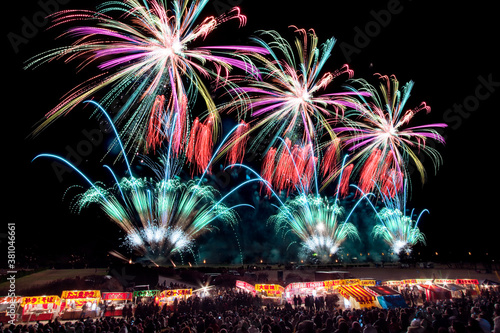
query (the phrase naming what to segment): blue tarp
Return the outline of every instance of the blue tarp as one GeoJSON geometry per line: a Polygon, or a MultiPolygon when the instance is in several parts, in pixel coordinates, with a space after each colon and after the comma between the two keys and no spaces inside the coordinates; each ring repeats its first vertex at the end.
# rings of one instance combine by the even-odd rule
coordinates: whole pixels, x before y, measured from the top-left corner
{"type": "Polygon", "coordinates": [[[378,296],[377,299],[381,307],[385,309],[396,308],[407,308],[408,306],[404,299],[401,295],[392,295],[388,296],[378,296]]]}

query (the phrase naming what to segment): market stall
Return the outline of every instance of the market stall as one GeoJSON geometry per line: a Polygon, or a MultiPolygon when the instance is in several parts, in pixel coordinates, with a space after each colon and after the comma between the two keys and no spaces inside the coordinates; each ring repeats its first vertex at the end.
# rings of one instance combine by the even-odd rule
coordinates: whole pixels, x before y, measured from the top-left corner
{"type": "Polygon", "coordinates": [[[160,307],[162,307],[166,305],[168,309],[173,309],[174,303],[177,301],[186,299],[193,294],[193,293],[192,289],[167,289],[169,290],[164,290],[159,293],[158,299],[158,303],[160,307]]]}
{"type": "Polygon", "coordinates": [[[344,307],[350,309],[359,309],[366,308],[377,307],[376,297],[371,294],[360,285],[343,285],[338,288],[338,293],[344,297],[344,307]]]}
{"type": "Polygon", "coordinates": [[[366,286],[365,289],[369,292],[374,296],[375,296],[381,308],[387,309],[394,308],[404,308],[408,307],[408,306],[402,295],[393,289],[387,286],[382,286],[366,286]]]}
{"type": "Polygon", "coordinates": [[[23,297],[21,305],[22,309],[22,321],[27,322],[32,321],[51,320],[55,318],[59,315],[61,303],[61,300],[59,296],[33,296],[31,297],[23,297]]]}
{"type": "Polygon", "coordinates": [[[133,292],[133,300],[135,304],[141,303],[145,303],[145,304],[158,301],[158,297],[160,293],[160,290],[152,290],[146,289],[148,290],[137,290],[133,292]]]}
{"type": "Polygon", "coordinates": [[[97,316],[98,312],[98,305],[101,299],[101,294],[99,290],[67,290],[62,292],[61,299],[61,319],[67,320],[74,319],[85,318],[89,317],[92,318],[97,316]]]}
{"type": "Polygon", "coordinates": [[[102,303],[101,310],[104,311],[104,316],[121,316],[125,314],[124,309],[129,306],[131,306],[131,304],[133,297],[131,292],[103,292],[101,297],[102,303]]]}
{"type": "Polygon", "coordinates": [[[256,284],[255,287],[256,292],[260,294],[261,296],[265,297],[276,298],[280,298],[282,297],[284,292],[284,288],[280,285],[276,284],[256,284]]]}
{"type": "Polygon", "coordinates": [[[451,299],[452,297],[451,292],[441,287],[431,283],[426,283],[424,284],[420,284],[419,283],[418,288],[424,291],[425,291],[425,299],[428,301],[434,301],[447,299],[451,299]]]}
{"type": "Polygon", "coordinates": [[[326,296],[326,291],[325,284],[322,280],[318,282],[301,282],[291,283],[286,286],[285,291],[285,297],[287,301],[291,301],[295,295],[302,298],[309,296],[315,297],[326,296]]]}
{"type": "Polygon", "coordinates": [[[477,296],[480,294],[479,281],[476,279],[457,279],[455,282],[456,284],[461,286],[465,288],[465,294],[472,297],[477,296]]]}
{"type": "Polygon", "coordinates": [[[22,306],[21,308],[22,296],[17,296],[11,297],[7,296],[5,297],[0,297],[0,323],[6,323],[10,321],[16,321],[22,313],[22,306]]]}
{"type": "Polygon", "coordinates": [[[239,280],[237,280],[235,284],[236,288],[243,290],[250,293],[255,294],[256,290],[255,291],[255,286],[247,282],[239,280]]]}

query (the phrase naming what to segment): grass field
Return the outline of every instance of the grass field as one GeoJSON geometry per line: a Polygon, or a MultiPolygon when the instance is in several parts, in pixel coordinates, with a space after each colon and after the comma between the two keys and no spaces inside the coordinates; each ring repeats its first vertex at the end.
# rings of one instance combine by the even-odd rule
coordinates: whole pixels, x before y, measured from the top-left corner
{"type": "MultiPolygon", "coordinates": [[[[107,275],[107,269],[103,268],[91,268],[89,269],[64,269],[52,270],[50,269],[38,272],[21,277],[17,278],[15,281],[15,285],[17,290],[21,290],[32,287],[38,285],[43,285],[57,280],[61,280],[69,278],[73,278],[77,277],[83,278],[87,276],[96,275],[107,275]]],[[[0,283],[0,290],[4,290],[8,289],[8,282],[0,283]]]]}

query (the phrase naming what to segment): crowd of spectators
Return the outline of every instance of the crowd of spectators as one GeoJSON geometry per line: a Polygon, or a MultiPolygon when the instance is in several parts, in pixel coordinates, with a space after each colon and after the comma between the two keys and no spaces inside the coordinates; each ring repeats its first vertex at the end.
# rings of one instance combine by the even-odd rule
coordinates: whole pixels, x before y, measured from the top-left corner
{"type": "Polygon", "coordinates": [[[83,318],[76,321],[62,322],[56,319],[45,323],[30,323],[14,325],[4,325],[2,333],[500,333],[500,294],[497,290],[476,296],[436,302],[427,302],[419,305],[393,309],[368,308],[360,309],[342,309],[335,306],[317,307],[291,303],[282,304],[264,303],[262,298],[233,290],[227,290],[211,296],[201,298],[196,296],[180,301],[169,307],[161,307],[154,303],[140,303],[132,311],[126,311],[124,316],[114,317],[83,318]]]}

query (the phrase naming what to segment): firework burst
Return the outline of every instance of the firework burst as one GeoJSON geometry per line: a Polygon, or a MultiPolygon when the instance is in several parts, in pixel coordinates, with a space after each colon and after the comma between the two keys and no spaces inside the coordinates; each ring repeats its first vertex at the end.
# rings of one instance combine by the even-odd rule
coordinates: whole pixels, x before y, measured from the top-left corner
{"type": "Polygon", "coordinates": [[[402,190],[399,190],[399,184],[394,176],[391,187],[393,188],[384,190],[377,186],[384,207],[378,211],[372,203],[371,206],[375,211],[376,217],[380,223],[374,226],[372,233],[374,237],[381,239],[389,246],[392,251],[398,255],[405,253],[410,254],[412,247],[419,243],[425,244],[425,236],[417,226],[423,214],[429,212],[425,208],[414,221],[415,213],[413,209],[407,216],[407,181],[403,185],[402,190]]]}
{"type": "MultiPolygon", "coordinates": [[[[438,133],[437,129],[447,127],[445,123],[438,123],[416,126],[409,126],[416,115],[424,111],[430,113],[430,108],[424,101],[417,107],[410,109],[406,109],[406,104],[414,84],[411,80],[400,89],[398,80],[393,76],[380,76],[381,80],[380,91],[363,80],[355,80],[363,86],[359,91],[366,94],[359,96],[361,103],[347,114],[344,120],[347,126],[334,129],[348,149],[349,154],[352,154],[351,162],[354,168],[353,173],[357,174],[359,178],[358,183],[363,192],[368,192],[374,189],[375,184],[379,184],[384,191],[393,186],[386,186],[395,179],[396,189],[401,190],[405,180],[409,178],[408,163],[413,163],[420,175],[423,184],[425,180],[425,170],[419,155],[421,153],[429,157],[436,170],[440,165],[442,160],[438,151],[430,145],[429,141],[434,140],[444,145],[444,138],[438,133]]],[[[325,184],[331,181],[327,179],[325,184]]]]}
{"type": "Polygon", "coordinates": [[[330,257],[337,253],[343,244],[348,238],[359,239],[357,228],[351,223],[341,220],[344,213],[345,209],[339,205],[339,202],[328,198],[311,194],[307,195],[301,194],[292,199],[287,200],[279,209],[279,213],[270,217],[269,222],[275,225],[277,230],[286,233],[290,232],[296,235],[300,240],[305,255],[312,255],[321,261],[328,261],[330,257]]]}
{"type": "MultiPolygon", "coordinates": [[[[286,189],[289,183],[292,187],[298,183],[291,181],[283,182],[283,177],[289,180],[296,179],[295,172],[289,165],[285,168],[274,167],[288,154],[284,149],[275,147],[279,137],[290,141],[290,149],[295,149],[297,153],[311,156],[308,144],[312,143],[318,148],[317,142],[321,139],[332,146],[330,156],[338,156],[334,151],[338,143],[331,125],[332,119],[338,119],[346,108],[352,107],[358,94],[350,91],[332,93],[327,91],[332,82],[341,75],[351,78],[354,72],[345,64],[341,69],[331,72],[323,72],[324,65],[330,56],[336,40],[333,37],[320,46],[316,33],[312,30],[294,28],[297,35],[295,42],[295,50],[289,42],[275,31],[264,31],[261,38],[256,37],[252,39],[258,46],[267,50],[269,55],[252,54],[262,76],[262,80],[244,78],[245,82],[232,91],[234,99],[227,107],[231,111],[237,111],[242,119],[251,118],[250,127],[246,134],[235,139],[235,145],[241,140],[246,140],[246,136],[252,137],[249,148],[254,151],[264,147],[265,154],[263,169],[277,174],[273,177],[273,187],[279,190],[286,189]],[[285,187],[280,188],[279,183],[285,187]],[[271,41],[266,41],[268,36],[271,41]]],[[[335,159],[331,158],[330,165],[334,165],[335,159]]],[[[307,164],[308,157],[301,158],[307,164]]]]}
{"type": "Polygon", "coordinates": [[[229,72],[235,67],[253,75],[258,75],[246,56],[245,52],[260,52],[262,48],[239,46],[195,46],[221,24],[229,20],[238,20],[241,26],[246,23],[246,17],[236,8],[218,17],[207,17],[197,24],[198,19],[209,0],[172,0],[169,7],[168,1],[156,0],[125,0],[105,2],[97,11],[77,10],[66,10],[52,14],[53,26],[72,25],[61,37],[72,37],[76,40],[70,45],[43,52],[29,61],[26,67],[31,68],[56,59],[62,59],[66,62],[80,61],[79,69],[96,63],[101,73],[71,90],[56,107],[49,111],[34,132],[36,134],[86,100],[95,98],[97,93],[105,91],[99,103],[109,110],[115,109],[114,120],[127,150],[147,152],[156,150],[166,138],[173,140],[172,151],[176,152],[185,149],[189,135],[189,109],[200,95],[205,103],[210,125],[210,134],[217,138],[220,119],[217,107],[204,80],[209,79],[215,87],[234,86],[228,79],[229,72]],[[170,128],[175,128],[177,133],[170,138],[165,134],[170,132],[170,128]],[[112,13],[119,13],[118,18],[111,17],[112,13]]]}
{"type": "Polygon", "coordinates": [[[216,220],[232,227],[239,222],[239,217],[235,210],[238,206],[251,206],[242,203],[228,208],[222,201],[242,186],[254,180],[249,180],[237,186],[222,197],[211,185],[202,185],[203,176],[197,180],[182,181],[179,176],[182,164],[171,151],[169,146],[167,151],[159,156],[159,161],[155,162],[147,157],[143,157],[143,163],[153,171],[154,177],[137,178],[133,176],[132,171],[125,155],[129,176],[119,180],[111,168],[106,166],[113,176],[114,182],[110,187],[101,182],[94,182],[67,160],[59,156],[48,154],[39,154],[35,159],[42,157],[54,158],[66,164],[78,172],[90,186],[86,191],[75,196],[72,202],[72,210],[79,212],[93,204],[97,204],[107,216],[113,222],[125,233],[125,244],[131,248],[140,259],[160,265],[169,262],[171,256],[191,251],[196,239],[205,233],[214,229],[216,220]]]}

